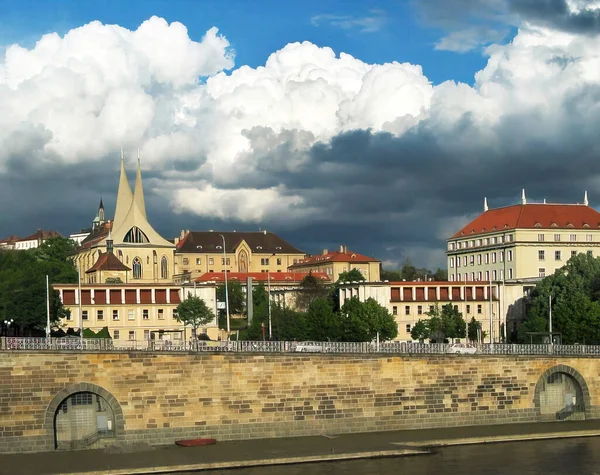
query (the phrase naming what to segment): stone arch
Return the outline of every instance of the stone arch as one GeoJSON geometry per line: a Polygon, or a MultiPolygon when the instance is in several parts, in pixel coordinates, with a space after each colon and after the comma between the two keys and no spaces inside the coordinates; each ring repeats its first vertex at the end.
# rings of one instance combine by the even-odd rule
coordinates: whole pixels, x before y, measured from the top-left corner
{"type": "Polygon", "coordinates": [[[125,420],[121,406],[117,399],[108,391],[98,385],[91,383],[79,383],[68,386],[57,393],[47,407],[44,424],[44,429],[46,434],[48,446],[56,450],[55,420],[58,409],[65,400],[74,394],[84,392],[92,393],[102,397],[108,404],[114,415],[114,425],[115,437],[117,438],[123,434],[125,426],[125,420]]]}
{"type": "Polygon", "coordinates": [[[585,416],[586,420],[591,418],[591,400],[588,386],[582,375],[575,369],[566,365],[561,364],[556,366],[549,368],[541,375],[536,384],[533,402],[535,411],[537,416],[541,416],[541,394],[548,378],[556,374],[564,374],[573,379],[580,387],[585,416]]]}

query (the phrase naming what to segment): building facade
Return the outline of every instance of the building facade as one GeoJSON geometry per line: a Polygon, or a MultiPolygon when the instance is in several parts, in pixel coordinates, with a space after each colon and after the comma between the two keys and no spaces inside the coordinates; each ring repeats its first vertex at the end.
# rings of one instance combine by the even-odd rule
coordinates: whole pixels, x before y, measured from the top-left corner
{"type": "Polygon", "coordinates": [[[48,239],[54,237],[62,237],[59,233],[55,231],[47,231],[40,229],[33,234],[24,238],[19,238],[15,236],[11,237],[6,240],[6,248],[18,250],[24,250],[37,248],[48,239]]]}
{"type": "Polygon", "coordinates": [[[320,255],[308,256],[289,267],[290,271],[306,273],[313,272],[321,272],[326,274],[334,283],[338,280],[341,273],[349,271],[354,269],[359,270],[365,279],[370,282],[376,282],[380,280],[381,261],[374,258],[362,255],[348,250],[346,246],[340,246],[339,251],[330,251],[325,248],[320,255]]]}
{"type": "Polygon", "coordinates": [[[267,231],[251,232],[209,232],[182,231],[180,237],[176,239],[175,266],[176,281],[189,282],[203,274],[227,271],[233,273],[249,273],[286,272],[290,266],[304,258],[305,254],[275,234],[267,231]]]}
{"type": "Polygon", "coordinates": [[[500,317],[500,298],[499,287],[496,283],[491,285],[481,282],[431,282],[372,282],[346,283],[340,284],[340,307],[348,299],[355,297],[362,301],[372,298],[389,311],[393,315],[398,326],[398,333],[397,340],[406,341],[412,341],[411,332],[416,322],[430,318],[426,314],[431,311],[436,305],[441,306],[451,303],[461,313],[467,323],[473,318],[481,324],[481,329],[488,336],[485,341],[489,341],[490,327],[494,341],[500,341],[501,332],[503,321],[500,317]]]}

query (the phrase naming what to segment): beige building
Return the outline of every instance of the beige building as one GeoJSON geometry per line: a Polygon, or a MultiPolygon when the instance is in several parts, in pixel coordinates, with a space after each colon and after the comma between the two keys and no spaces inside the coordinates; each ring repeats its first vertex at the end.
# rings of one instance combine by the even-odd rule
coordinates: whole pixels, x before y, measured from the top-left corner
{"type": "Polygon", "coordinates": [[[394,317],[398,326],[398,333],[397,340],[404,341],[412,341],[411,330],[418,321],[428,319],[426,313],[431,311],[437,305],[441,306],[451,304],[462,313],[464,319],[468,323],[472,318],[481,323],[482,330],[489,337],[490,325],[493,325],[493,335],[494,341],[499,341],[500,330],[503,320],[499,318],[499,288],[497,284],[491,285],[480,282],[365,282],[340,284],[340,305],[343,305],[346,300],[356,296],[361,302],[372,298],[387,309],[394,317]],[[490,321],[490,309],[492,314],[492,324],[490,321]]]}
{"type": "Polygon", "coordinates": [[[290,266],[304,258],[305,254],[275,234],[267,231],[251,232],[198,232],[182,231],[180,238],[176,239],[175,267],[176,281],[181,282],[190,282],[202,274],[227,271],[233,273],[249,273],[286,272],[290,266]]]}
{"type": "Polygon", "coordinates": [[[113,241],[114,253],[118,260],[131,269],[128,280],[142,283],[147,282],[164,283],[173,282],[174,266],[174,255],[175,245],[161,237],[153,228],[148,221],[146,213],[140,163],[138,159],[135,187],[132,193],[126,174],[124,160],[122,155],[121,167],[114,221],[104,220],[104,210],[101,202],[98,214],[94,220],[90,234],[82,241],[74,260],[83,277],[86,273],[97,261],[100,255],[107,251],[107,239],[110,231],[113,241]]]}
{"type": "Polygon", "coordinates": [[[96,332],[107,326],[111,336],[115,341],[126,340],[150,340],[153,333],[156,340],[188,340],[193,331],[176,320],[176,311],[178,304],[190,294],[202,298],[215,315],[215,320],[200,330],[216,340],[218,334],[216,315],[216,286],[203,286],[200,290],[191,286],[183,287],[171,284],[141,283],[107,284],[81,284],[81,295],[80,297],[78,284],[54,284],[54,289],[58,291],[64,305],[70,312],[70,316],[60,323],[64,329],[71,328],[77,330],[82,326],[96,332]]]}
{"type": "Polygon", "coordinates": [[[370,282],[376,282],[380,280],[381,261],[371,257],[366,256],[350,251],[344,246],[340,246],[340,250],[331,252],[326,249],[319,255],[309,256],[290,266],[290,271],[307,273],[312,272],[321,272],[327,274],[333,283],[338,280],[341,273],[355,269],[359,270],[366,280],[370,282]]]}

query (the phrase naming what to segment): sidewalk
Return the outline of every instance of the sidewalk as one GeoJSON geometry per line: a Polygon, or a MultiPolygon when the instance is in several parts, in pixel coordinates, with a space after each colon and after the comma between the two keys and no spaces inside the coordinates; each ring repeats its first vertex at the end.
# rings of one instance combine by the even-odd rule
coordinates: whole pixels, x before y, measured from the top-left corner
{"type": "Polygon", "coordinates": [[[600,435],[600,420],[587,421],[500,425],[400,431],[287,438],[220,442],[211,446],[185,448],[173,445],[156,447],[146,447],[137,451],[116,447],[100,450],[1,455],[0,475],[36,475],[63,474],[112,475],[186,472],[220,468],[228,468],[324,461],[429,454],[428,447],[522,440],[594,436],[600,435]]]}

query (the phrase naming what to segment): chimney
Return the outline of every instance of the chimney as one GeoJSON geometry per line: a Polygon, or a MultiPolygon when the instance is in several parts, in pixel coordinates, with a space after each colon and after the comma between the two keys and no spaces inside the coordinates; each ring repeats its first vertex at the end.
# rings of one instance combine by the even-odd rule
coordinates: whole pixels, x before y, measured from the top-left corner
{"type": "Polygon", "coordinates": [[[174,244],[176,245],[178,244],[180,239],[177,237],[175,237],[174,240],[174,244]]]}
{"type": "Polygon", "coordinates": [[[342,253],[344,252],[344,246],[342,245],[340,245],[339,252],[342,253]]]}
{"type": "Polygon", "coordinates": [[[322,254],[323,255],[329,254],[328,253],[328,249],[323,249],[322,254]]]}
{"type": "Polygon", "coordinates": [[[264,235],[268,234],[267,233],[267,230],[263,230],[264,235]]]}
{"type": "Polygon", "coordinates": [[[180,239],[184,239],[185,235],[185,234],[184,230],[181,230],[180,237],[180,239]]]}

